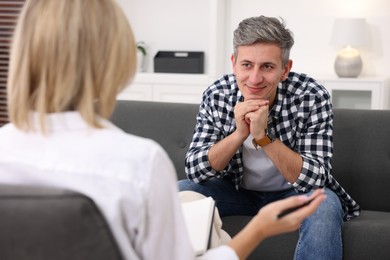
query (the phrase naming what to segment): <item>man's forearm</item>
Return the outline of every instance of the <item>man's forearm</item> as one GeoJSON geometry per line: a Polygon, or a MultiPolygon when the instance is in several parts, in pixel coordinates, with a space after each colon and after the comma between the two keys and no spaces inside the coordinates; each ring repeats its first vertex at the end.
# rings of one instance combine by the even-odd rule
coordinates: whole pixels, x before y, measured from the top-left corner
{"type": "Polygon", "coordinates": [[[303,162],[301,155],[293,151],[282,142],[280,140],[276,139],[274,142],[263,147],[263,149],[266,154],[271,160],[279,171],[284,177],[288,182],[293,183],[296,181],[300,174],[302,167],[303,162]]]}
{"type": "Polygon", "coordinates": [[[235,132],[230,135],[216,143],[211,147],[208,156],[209,162],[212,168],[216,171],[220,171],[226,168],[226,167],[234,155],[240,147],[245,140],[241,137],[238,136],[237,132],[235,132]]]}

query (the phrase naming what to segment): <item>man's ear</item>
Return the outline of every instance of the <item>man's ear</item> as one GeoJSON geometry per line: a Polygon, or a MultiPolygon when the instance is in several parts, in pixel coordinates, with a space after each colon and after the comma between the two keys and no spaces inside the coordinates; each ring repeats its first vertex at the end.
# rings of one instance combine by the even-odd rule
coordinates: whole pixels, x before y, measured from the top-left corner
{"type": "Polygon", "coordinates": [[[232,69],[234,74],[236,74],[235,65],[236,59],[235,61],[234,52],[233,54],[232,52],[231,56],[230,60],[231,58],[232,69]]]}
{"type": "Polygon", "coordinates": [[[284,81],[287,77],[289,73],[291,70],[293,63],[294,62],[290,59],[287,63],[284,68],[284,71],[282,75],[281,81],[284,81]]]}

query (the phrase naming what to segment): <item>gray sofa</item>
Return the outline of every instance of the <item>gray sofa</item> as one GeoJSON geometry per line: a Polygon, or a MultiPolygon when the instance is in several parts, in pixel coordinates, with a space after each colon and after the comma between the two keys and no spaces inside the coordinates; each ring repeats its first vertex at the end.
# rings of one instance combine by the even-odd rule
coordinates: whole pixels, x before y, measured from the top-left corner
{"type": "MultiPolygon", "coordinates": [[[[348,260],[369,259],[390,259],[390,110],[348,110],[334,109],[334,141],[333,174],[342,185],[361,206],[363,210],[359,217],[345,223],[343,230],[344,254],[344,259],[348,260]]],[[[134,101],[119,101],[112,117],[112,121],[127,132],[153,139],[162,145],[168,153],[176,168],[178,179],[186,178],[184,171],[184,158],[193,134],[198,105],[134,101]]],[[[265,241],[254,252],[249,259],[293,259],[294,251],[298,236],[296,232],[271,238],[265,241]]],[[[223,218],[223,228],[232,236],[245,226],[251,218],[247,216],[233,216],[223,218]]]]}
{"type": "MultiPolygon", "coordinates": [[[[120,254],[110,231],[99,211],[89,198],[75,192],[44,188],[11,187],[0,184],[0,259],[121,259],[120,254]]],[[[370,259],[390,259],[390,111],[358,110],[336,110],[334,112],[334,144],[333,175],[363,208],[361,216],[345,223],[343,230],[344,252],[344,259],[363,260],[370,259]]],[[[184,171],[184,157],[192,137],[198,105],[134,101],[119,101],[112,117],[112,122],[127,132],[156,140],[168,153],[176,168],[178,179],[186,178],[184,171]]],[[[298,235],[296,232],[267,239],[251,254],[250,259],[292,259],[298,235]]],[[[247,216],[223,217],[223,228],[233,237],[251,218],[247,216]]]]}

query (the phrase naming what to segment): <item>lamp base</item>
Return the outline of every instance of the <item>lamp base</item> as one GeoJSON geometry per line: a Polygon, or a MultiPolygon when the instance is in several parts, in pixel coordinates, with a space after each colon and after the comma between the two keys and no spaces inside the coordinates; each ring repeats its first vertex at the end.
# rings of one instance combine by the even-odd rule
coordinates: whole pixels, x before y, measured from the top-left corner
{"type": "Polygon", "coordinates": [[[362,69],[362,60],[358,51],[357,50],[350,47],[341,50],[338,54],[336,58],[334,66],[336,74],[340,77],[356,77],[361,73],[362,69]]]}

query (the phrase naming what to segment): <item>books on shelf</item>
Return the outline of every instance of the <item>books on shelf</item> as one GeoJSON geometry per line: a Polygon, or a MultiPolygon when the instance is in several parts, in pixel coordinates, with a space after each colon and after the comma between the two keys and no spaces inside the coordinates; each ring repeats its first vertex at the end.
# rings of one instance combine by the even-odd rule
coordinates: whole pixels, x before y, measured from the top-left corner
{"type": "Polygon", "coordinates": [[[210,245],[211,235],[211,231],[213,223],[214,212],[215,208],[215,201],[211,197],[207,197],[202,199],[182,203],[182,209],[185,221],[190,238],[190,240],[197,255],[201,255],[209,249],[210,245]]]}

